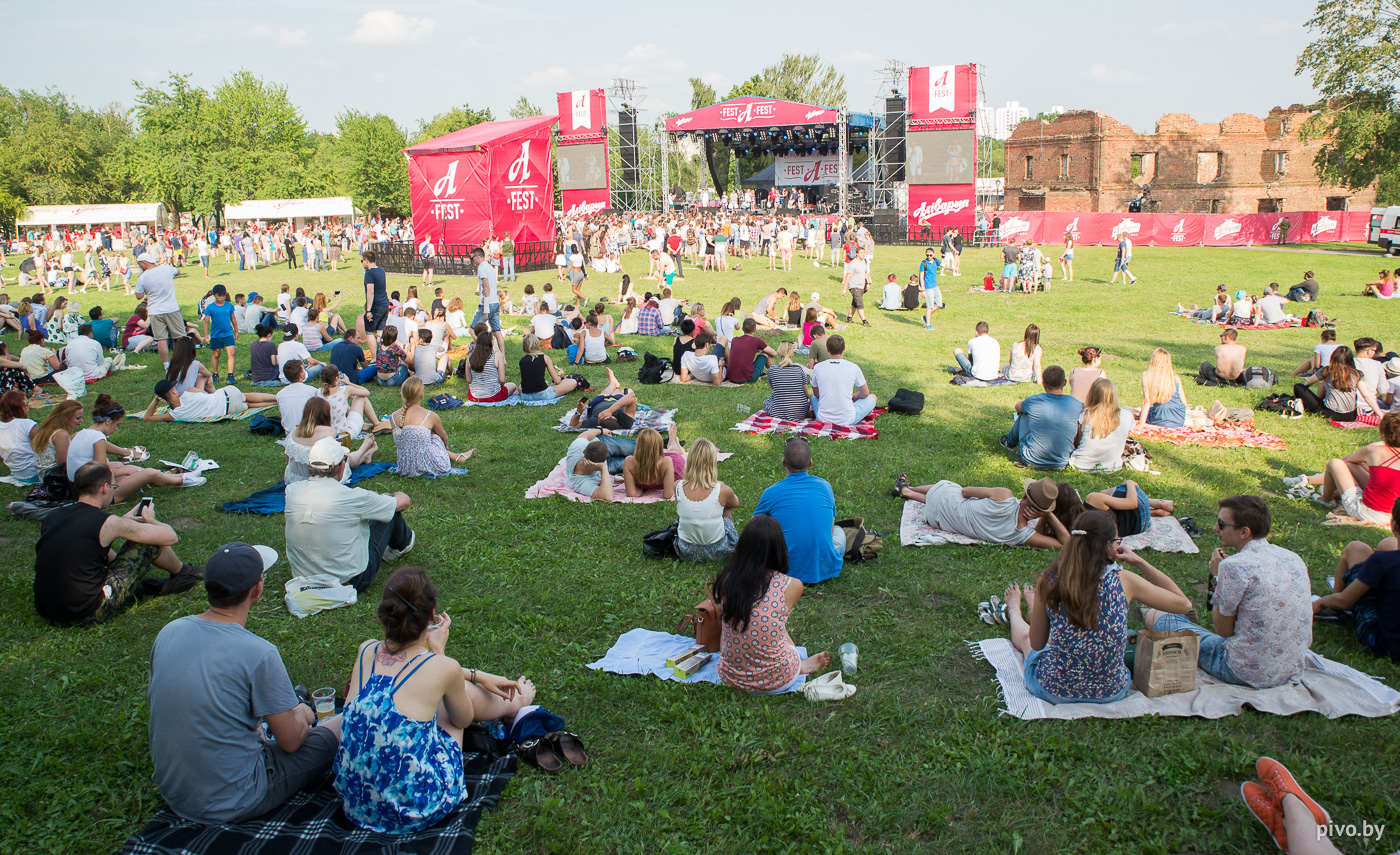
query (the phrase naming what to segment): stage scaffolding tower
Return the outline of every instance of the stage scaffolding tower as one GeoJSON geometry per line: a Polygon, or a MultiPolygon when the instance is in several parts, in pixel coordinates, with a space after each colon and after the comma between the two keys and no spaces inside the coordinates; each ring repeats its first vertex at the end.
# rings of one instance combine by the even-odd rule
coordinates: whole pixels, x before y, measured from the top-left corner
{"type": "Polygon", "coordinates": [[[646,99],[646,89],[634,80],[618,78],[613,80],[607,92],[608,106],[609,165],[611,176],[611,202],[614,209],[625,212],[656,211],[662,208],[664,193],[662,141],[656,130],[645,125],[641,119],[641,103],[646,99]],[[630,118],[630,128],[624,125],[625,118],[630,118]]]}
{"type": "MultiPolygon", "coordinates": [[[[976,178],[992,178],[991,161],[993,136],[990,128],[983,128],[982,116],[976,116],[974,122],[976,129],[976,167],[975,172],[976,178]]],[[[986,68],[985,64],[974,64],[977,71],[978,90],[976,100],[976,106],[979,111],[985,109],[986,98],[985,94],[986,68]]]]}
{"type": "Polygon", "coordinates": [[[905,128],[907,123],[907,65],[899,60],[888,60],[876,76],[875,101],[871,111],[883,124],[876,133],[872,133],[871,172],[873,183],[873,209],[907,210],[907,194],[901,191],[905,184],[903,173],[905,128]],[[890,112],[896,106],[901,107],[894,112],[890,112]]]}

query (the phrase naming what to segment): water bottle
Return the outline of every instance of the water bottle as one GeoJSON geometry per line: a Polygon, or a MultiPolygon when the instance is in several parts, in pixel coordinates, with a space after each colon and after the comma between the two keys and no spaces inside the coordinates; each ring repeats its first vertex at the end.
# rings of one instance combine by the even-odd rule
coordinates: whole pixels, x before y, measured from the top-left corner
{"type": "Polygon", "coordinates": [[[858,659],[858,648],[856,644],[850,642],[846,642],[840,646],[838,651],[841,663],[842,671],[849,676],[853,676],[857,673],[858,659]]]}
{"type": "Polygon", "coordinates": [[[487,723],[487,727],[488,731],[492,737],[498,740],[504,740],[506,732],[502,722],[498,720],[487,723]]]}
{"type": "Polygon", "coordinates": [[[747,414],[751,412],[751,408],[749,406],[741,404],[737,404],[736,411],[741,414],[747,414]]]}

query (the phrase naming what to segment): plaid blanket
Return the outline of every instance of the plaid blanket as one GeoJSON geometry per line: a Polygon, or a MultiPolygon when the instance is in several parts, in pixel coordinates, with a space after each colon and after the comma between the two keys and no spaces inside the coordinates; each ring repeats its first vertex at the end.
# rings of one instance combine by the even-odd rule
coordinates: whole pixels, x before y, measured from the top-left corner
{"type": "MultiPolygon", "coordinates": [[[[632,429],[613,431],[614,436],[629,436],[637,433],[644,428],[652,428],[663,434],[667,432],[668,427],[674,423],[674,416],[678,409],[654,409],[638,403],[638,410],[632,429]]],[[[566,433],[582,433],[586,428],[569,426],[570,421],[575,411],[571,409],[560,417],[560,422],[553,429],[566,433]]]]}
{"type": "Polygon", "coordinates": [[[735,425],[731,430],[754,434],[795,433],[810,436],[828,437],[853,440],[878,438],[879,433],[874,424],[875,419],[884,414],[887,410],[878,408],[863,420],[852,426],[837,425],[810,419],[795,421],[777,418],[761,410],[735,425]]]}
{"type": "MultiPolygon", "coordinates": [[[[172,421],[183,423],[214,423],[231,420],[246,420],[275,407],[275,404],[256,407],[252,407],[237,414],[233,415],[211,416],[198,419],[176,419],[172,421]]],[[[133,418],[139,419],[143,418],[144,412],[129,413],[128,415],[133,418]]],[[[161,407],[156,410],[157,415],[168,412],[169,407],[161,407]]]]}
{"type": "Polygon", "coordinates": [[[243,855],[376,855],[387,852],[424,855],[471,855],[474,843],[474,830],[483,813],[496,805],[506,785],[516,772],[517,759],[513,753],[494,758],[482,753],[464,753],[467,797],[443,820],[425,831],[400,835],[383,834],[358,828],[344,815],[329,772],[317,788],[300,791],[278,810],[251,821],[235,824],[209,826],[182,819],[167,808],[162,808],[140,833],[128,839],[120,851],[126,855],[200,855],[237,852],[243,855]]]}
{"type": "Polygon", "coordinates": [[[1148,442],[1167,442],[1177,445],[1195,445],[1218,448],[1237,447],[1241,446],[1274,450],[1285,450],[1288,446],[1283,440],[1257,430],[1251,425],[1240,423],[1230,427],[1178,428],[1167,428],[1153,425],[1135,426],[1130,434],[1148,442]]]}
{"type": "Polygon", "coordinates": [[[1330,423],[1335,427],[1346,429],[1359,429],[1371,427],[1378,427],[1380,421],[1380,417],[1374,414],[1364,414],[1359,416],[1355,421],[1347,422],[1341,422],[1329,419],[1330,423]]]}

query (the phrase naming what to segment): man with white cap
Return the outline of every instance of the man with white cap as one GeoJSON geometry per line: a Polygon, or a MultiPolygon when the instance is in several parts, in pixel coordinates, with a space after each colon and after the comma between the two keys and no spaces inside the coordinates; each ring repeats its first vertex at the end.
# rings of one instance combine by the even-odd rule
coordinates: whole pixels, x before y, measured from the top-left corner
{"type": "Polygon", "coordinates": [[[309,479],[286,486],[285,530],[288,556],[294,577],[329,575],[363,593],[374,580],[382,561],[394,561],[414,548],[416,537],[401,515],[410,505],[410,498],[401,492],[385,495],[343,485],[348,475],[347,448],[330,436],[315,443],[309,453],[309,479]]]}
{"type": "Polygon", "coordinates": [[[145,294],[149,323],[149,333],[156,341],[158,351],[164,367],[169,368],[169,340],[184,337],[188,331],[176,297],[173,280],[178,271],[174,266],[160,263],[158,258],[149,252],[144,252],[136,259],[142,271],[134,290],[135,294],[145,294]]]}
{"type": "Polygon", "coordinates": [[[340,739],[340,716],[333,716],[320,723],[305,698],[300,700],[275,646],[245,629],[250,610],[263,594],[265,570],[278,560],[275,550],[235,541],[219,548],[204,567],[209,607],[203,614],[185,616],[166,625],[156,637],[150,657],[149,736],[156,785],[170,808],[184,818],[208,824],[237,822],[263,815],[281,805],[295,792],[320,779],[332,764],[340,739]],[[262,738],[263,722],[276,743],[262,738]]]}

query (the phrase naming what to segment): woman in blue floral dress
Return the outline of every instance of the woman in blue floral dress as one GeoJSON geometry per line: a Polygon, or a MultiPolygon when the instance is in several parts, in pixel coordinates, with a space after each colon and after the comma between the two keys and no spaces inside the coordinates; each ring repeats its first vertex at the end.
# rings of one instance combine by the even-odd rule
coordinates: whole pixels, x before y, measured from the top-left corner
{"type": "Polygon", "coordinates": [[[335,784],[347,816],[361,827],[384,833],[409,833],[429,827],[448,815],[466,794],[461,746],[465,727],[476,721],[511,720],[521,708],[534,702],[535,688],[528,679],[511,680],[462,666],[444,654],[452,619],[437,611],[436,591],[423,569],[402,568],[387,582],[377,615],[384,629],[384,639],[367,641],[359,649],[342,718],[342,735],[335,761],[335,784]]]}

